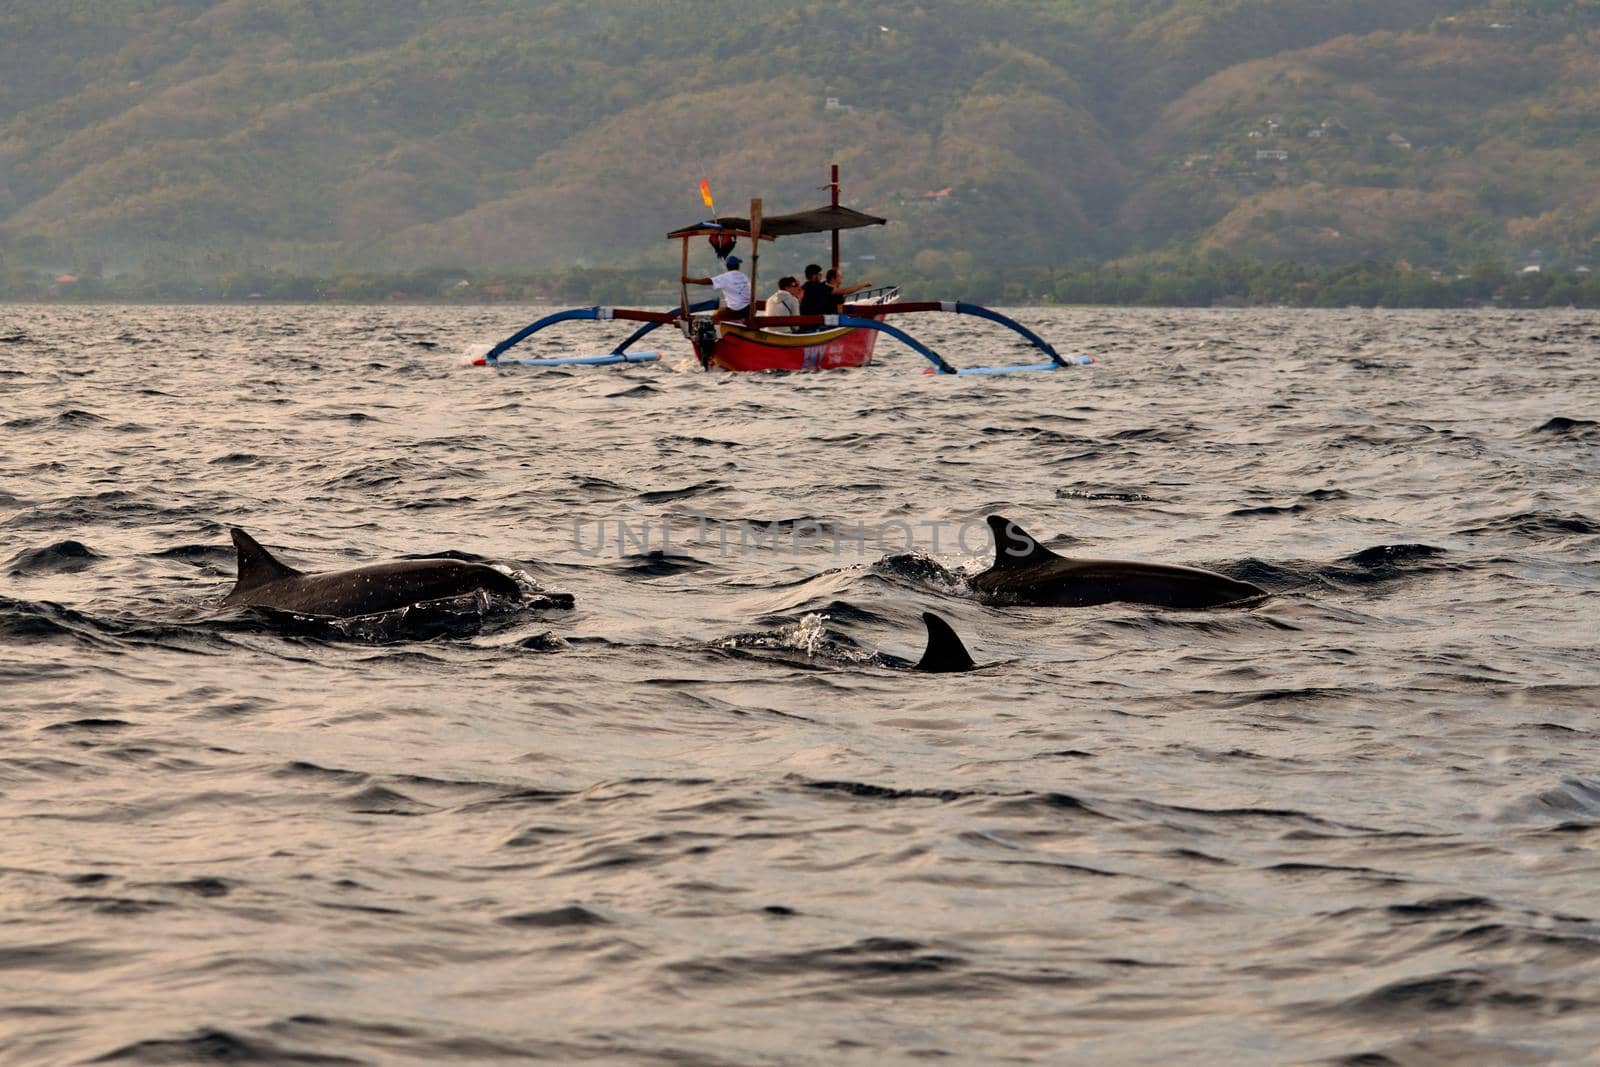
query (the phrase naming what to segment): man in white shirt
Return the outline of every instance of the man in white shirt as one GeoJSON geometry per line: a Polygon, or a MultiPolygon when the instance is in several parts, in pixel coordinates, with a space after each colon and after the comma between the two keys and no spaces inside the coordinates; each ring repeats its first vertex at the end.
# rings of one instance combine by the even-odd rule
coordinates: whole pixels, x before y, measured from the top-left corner
{"type": "Polygon", "coordinates": [[[752,295],[752,289],[749,277],[739,270],[742,261],[737,256],[729,255],[725,261],[726,271],[711,277],[684,277],[683,281],[688,284],[713,286],[719,293],[720,306],[715,317],[719,319],[743,317],[749,308],[752,295]]]}
{"type": "MultiPolygon", "coordinates": [[[[802,286],[794,276],[783,276],[779,281],[777,290],[766,300],[763,315],[768,316],[796,316],[800,315],[799,304],[799,296],[802,286]]],[[[770,327],[773,332],[796,332],[797,327],[770,327]]]]}

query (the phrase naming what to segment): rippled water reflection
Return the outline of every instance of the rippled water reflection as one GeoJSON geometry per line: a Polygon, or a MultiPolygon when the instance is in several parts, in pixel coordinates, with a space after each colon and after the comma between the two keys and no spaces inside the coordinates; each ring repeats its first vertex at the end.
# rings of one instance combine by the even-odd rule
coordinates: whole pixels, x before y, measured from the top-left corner
{"type": "MultiPolygon", "coordinates": [[[[1600,326],[1583,313],[1021,310],[1058,347],[1099,356],[1096,367],[1000,379],[925,379],[916,355],[886,340],[874,369],[801,377],[704,375],[675,339],[666,365],[574,372],[468,370],[459,356],[528,322],[530,309],[11,307],[0,308],[0,712],[1,1063],[478,1062],[511,1058],[712,1064],[953,1062],[1574,1063],[1600,1044],[1600,929],[1591,849],[1600,818],[1596,619],[1600,617],[1600,326]],[[232,575],[232,524],[309,570],[450,549],[577,595],[575,609],[498,613],[436,637],[307,631],[255,614],[216,616],[232,575]],[[985,560],[924,535],[1006,513],[1063,552],[1203,565],[1268,587],[1274,597],[1245,611],[999,608],[971,600],[959,580],[985,560]],[[722,545],[704,537],[596,550],[574,527],[791,530],[808,521],[826,529],[919,528],[918,543],[722,545]],[[948,617],[984,669],[935,677],[894,669],[921,651],[921,611],[948,617]]],[[[984,326],[940,319],[917,331],[959,364],[1024,355],[984,326]]],[[[602,332],[575,325],[543,350],[597,351],[602,332]]]]}

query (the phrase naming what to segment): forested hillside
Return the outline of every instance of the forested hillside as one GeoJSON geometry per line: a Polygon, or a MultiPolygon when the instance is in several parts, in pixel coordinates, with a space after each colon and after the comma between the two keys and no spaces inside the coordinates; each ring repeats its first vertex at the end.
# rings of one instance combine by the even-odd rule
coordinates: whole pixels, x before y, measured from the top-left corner
{"type": "Polygon", "coordinates": [[[1368,259],[1459,271],[1476,261],[1584,265],[1600,251],[1600,0],[937,0],[784,4],[689,0],[54,0],[0,9],[0,270],[216,278],[247,271],[529,270],[596,265],[676,268],[662,234],[705,213],[695,189],[705,175],[726,212],[761,194],[770,213],[816,204],[829,161],[843,166],[846,200],[896,221],[852,240],[851,251],[928,279],[1012,265],[1063,269],[1114,260],[1207,254],[1330,265],[1368,259]]]}

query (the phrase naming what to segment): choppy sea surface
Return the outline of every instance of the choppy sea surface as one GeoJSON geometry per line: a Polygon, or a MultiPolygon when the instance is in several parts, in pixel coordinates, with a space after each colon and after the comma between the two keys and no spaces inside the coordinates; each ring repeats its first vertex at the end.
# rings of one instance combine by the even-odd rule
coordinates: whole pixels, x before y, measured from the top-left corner
{"type": "MultiPolygon", "coordinates": [[[[0,306],[0,1064],[595,1062],[625,1064],[1512,1064],[1593,1062],[1600,1026],[1600,324],[1587,313],[1017,309],[1015,316],[1096,366],[1002,378],[925,378],[919,356],[886,339],[873,368],[803,376],[704,374],[674,336],[660,365],[566,371],[467,368],[461,358],[533,320],[536,308],[0,306]],[[452,551],[577,598],[571,611],[497,606],[417,629],[404,618],[348,627],[216,606],[232,585],[234,525],[306,571],[452,551]],[[1199,564],[1267,587],[1264,603],[1207,612],[985,605],[962,582],[989,561],[981,520],[1006,514],[1062,554],[1199,564]],[[948,618],[982,667],[969,674],[916,674],[925,609],[948,618]]],[[[937,317],[913,328],[957,365],[1029,360],[990,324],[937,317]]],[[[584,323],[541,335],[525,354],[603,351],[620,333],[584,323]]]]}

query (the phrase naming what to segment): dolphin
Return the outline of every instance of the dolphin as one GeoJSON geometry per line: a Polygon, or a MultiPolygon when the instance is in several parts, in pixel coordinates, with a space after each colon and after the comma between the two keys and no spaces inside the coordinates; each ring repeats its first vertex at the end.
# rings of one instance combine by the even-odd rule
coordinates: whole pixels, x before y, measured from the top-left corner
{"type": "Polygon", "coordinates": [[[925,650],[916,662],[882,651],[865,654],[856,643],[848,638],[839,639],[822,633],[801,648],[790,642],[794,631],[788,630],[730,638],[718,643],[717,648],[736,657],[784,662],[805,669],[824,670],[841,665],[851,667],[872,666],[901,671],[918,671],[930,673],[953,673],[974,670],[976,666],[961,640],[943,619],[932,613],[925,612],[921,615],[928,634],[925,650]]]}
{"type": "MultiPolygon", "coordinates": [[[[221,607],[262,607],[305,615],[349,617],[382,613],[418,604],[461,597],[481,592],[521,601],[522,589],[511,576],[486,565],[449,559],[404,560],[327,573],[303,573],[280,562],[248,534],[237,527],[230,532],[237,554],[237,580],[221,607]]],[[[570,594],[549,594],[554,606],[570,606],[570,594]]]]}
{"type": "Polygon", "coordinates": [[[974,662],[959,637],[944,619],[930,612],[924,612],[921,617],[928,631],[928,642],[922,658],[910,669],[932,673],[950,673],[970,671],[975,668],[974,662]]]}
{"type": "Polygon", "coordinates": [[[968,580],[973,589],[992,600],[1029,605],[1088,606],[1119,602],[1180,609],[1202,609],[1236,604],[1268,595],[1261,587],[1198,568],[1126,561],[1065,558],[1049,551],[1012,521],[993,514],[986,519],[993,533],[996,551],[993,566],[968,580]]]}

